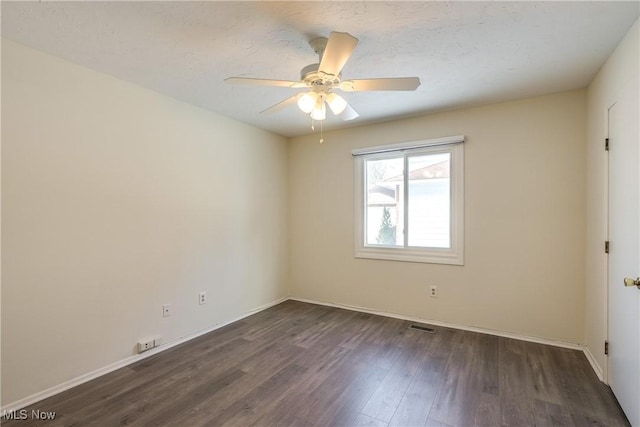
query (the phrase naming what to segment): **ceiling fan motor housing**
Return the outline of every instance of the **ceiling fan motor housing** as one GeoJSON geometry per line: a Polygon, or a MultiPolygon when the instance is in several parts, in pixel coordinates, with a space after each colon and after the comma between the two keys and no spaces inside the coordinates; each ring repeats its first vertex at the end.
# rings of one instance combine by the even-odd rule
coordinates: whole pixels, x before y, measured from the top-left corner
{"type": "Polygon", "coordinates": [[[317,88],[319,89],[324,88],[329,89],[340,85],[341,73],[337,76],[325,73],[319,70],[319,62],[314,64],[311,64],[305,67],[301,71],[301,80],[308,84],[312,88],[317,88]]]}
{"type": "Polygon", "coordinates": [[[327,37],[318,37],[309,41],[309,45],[313,48],[319,59],[318,63],[308,65],[301,70],[301,80],[308,84],[312,89],[317,90],[325,91],[339,85],[340,83],[341,73],[336,76],[319,71],[319,67],[323,57],[328,41],[327,37]]]}

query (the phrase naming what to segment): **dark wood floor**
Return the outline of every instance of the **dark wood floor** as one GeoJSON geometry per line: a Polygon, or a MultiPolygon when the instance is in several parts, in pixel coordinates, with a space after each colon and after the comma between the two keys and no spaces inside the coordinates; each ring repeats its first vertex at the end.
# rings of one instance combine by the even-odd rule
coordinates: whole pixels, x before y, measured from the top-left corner
{"type": "Polygon", "coordinates": [[[409,329],[410,322],[345,310],[292,301],[287,302],[124,368],[26,408],[30,417],[32,409],[57,412],[55,421],[4,421],[4,426],[53,425],[84,426],[147,425],[180,426],[214,425],[219,426],[617,426],[628,425],[609,388],[599,381],[581,352],[476,333],[437,327],[434,334],[409,329]]]}

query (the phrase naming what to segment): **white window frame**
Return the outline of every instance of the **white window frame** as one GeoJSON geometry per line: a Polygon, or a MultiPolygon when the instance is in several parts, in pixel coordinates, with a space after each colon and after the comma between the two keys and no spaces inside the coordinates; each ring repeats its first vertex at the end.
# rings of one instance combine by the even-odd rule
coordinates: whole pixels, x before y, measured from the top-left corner
{"type": "MultiPolygon", "coordinates": [[[[447,137],[351,150],[354,158],[355,244],[355,258],[361,258],[456,265],[464,265],[464,135],[447,137]],[[450,189],[451,193],[450,222],[450,248],[394,247],[386,247],[378,245],[367,245],[365,238],[365,219],[366,205],[365,185],[366,179],[364,167],[365,159],[379,159],[393,156],[411,154],[447,153],[451,154],[450,167],[450,189]]],[[[405,205],[409,201],[405,199],[405,205]]]]}

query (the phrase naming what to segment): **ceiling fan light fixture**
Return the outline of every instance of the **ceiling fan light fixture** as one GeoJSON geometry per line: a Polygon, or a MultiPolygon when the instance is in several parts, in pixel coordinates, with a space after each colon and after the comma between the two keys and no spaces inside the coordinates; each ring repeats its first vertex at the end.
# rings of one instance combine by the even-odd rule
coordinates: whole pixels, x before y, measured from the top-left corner
{"type": "Polygon", "coordinates": [[[345,121],[356,119],[359,115],[347,102],[343,97],[332,92],[335,90],[349,92],[380,91],[415,91],[420,85],[420,79],[416,77],[393,77],[368,79],[342,80],[342,69],[351,56],[359,40],[348,33],[334,31],[326,38],[322,37],[311,40],[310,45],[318,55],[320,62],[308,65],[300,70],[300,81],[239,77],[231,77],[224,80],[230,84],[257,85],[290,88],[304,88],[307,92],[300,92],[260,112],[263,113],[274,113],[293,104],[297,104],[300,110],[312,117],[312,129],[315,122],[325,120],[327,107],[331,109],[334,115],[345,121]]]}
{"type": "Polygon", "coordinates": [[[311,118],[315,120],[321,121],[326,119],[326,108],[324,100],[324,96],[318,95],[315,104],[310,114],[311,118]]]}
{"type": "Polygon", "coordinates": [[[304,94],[297,99],[297,104],[301,111],[307,114],[311,113],[315,106],[318,98],[318,93],[311,91],[304,94]]]}
{"type": "Polygon", "coordinates": [[[344,98],[337,94],[332,92],[327,95],[326,100],[327,103],[334,114],[337,115],[341,114],[346,109],[347,103],[344,98]]]}

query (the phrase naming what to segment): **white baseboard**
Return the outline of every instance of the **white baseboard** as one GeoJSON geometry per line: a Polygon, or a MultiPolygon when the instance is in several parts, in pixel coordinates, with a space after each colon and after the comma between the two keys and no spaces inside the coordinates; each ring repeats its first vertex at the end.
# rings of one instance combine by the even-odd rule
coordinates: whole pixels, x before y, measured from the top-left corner
{"type": "Polygon", "coordinates": [[[603,370],[597,362],[595,358],[588,347],[586,346],[585,345],[583,351],[586,357],[595,373],[598,377],[600,381],[605,382],[604,377],[603,370]]]}
{"type": "Polygon", "coordinates": [[[286,301],[289,297],[284,297],[272,302],[271,302],[245,313],[240,316],[224,322],[188,335],[162,345],[141,354],[131,356],[91,372],[87,373],[58,385],[8,404],[0,408],[0,413],[5,413],[19,410],[28,406],[77,386],[126,366],[144,359],[178,345],[213,331],[254,314],[286,301]]]}
{"type": "Polygon", "coordinates": [[[480,333],[508,338],[560,347],[582,351],[584,353],[592,368],[600,380],[603,381],[603,372],[587,346],[579,344],[513,333],[471,326],[440,321],[414,316],[410,316],[380,311],[367,308],[337,303],[327,302],[295,297],[290,297],[287,299],[303,302],[340,308],[361,312],[416,322],[480,333]]]}

